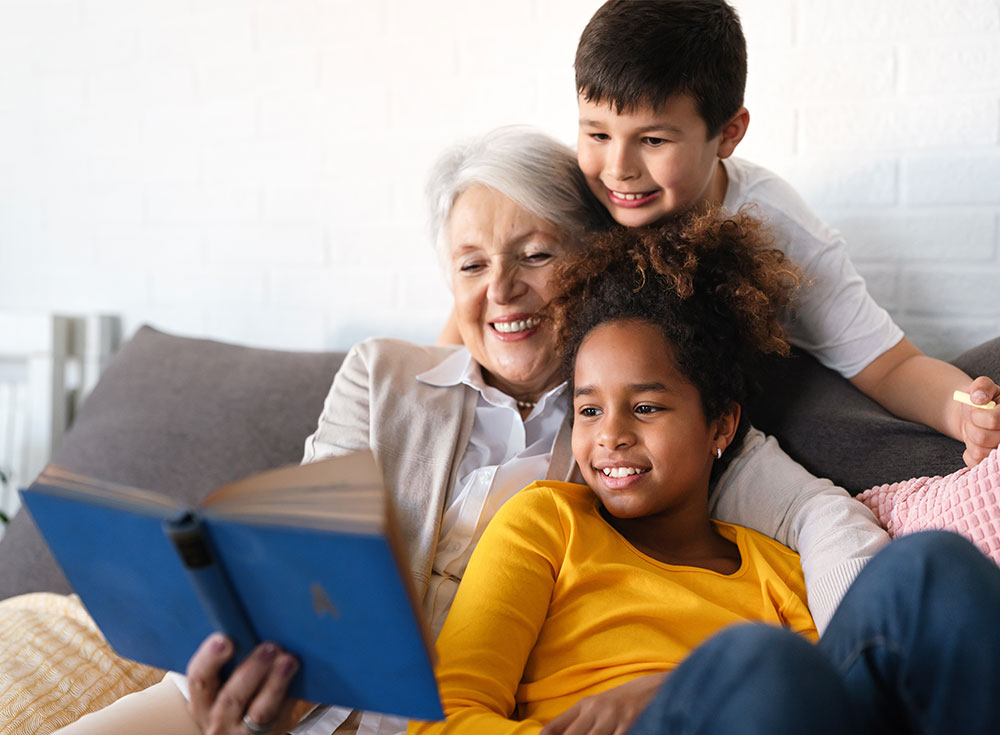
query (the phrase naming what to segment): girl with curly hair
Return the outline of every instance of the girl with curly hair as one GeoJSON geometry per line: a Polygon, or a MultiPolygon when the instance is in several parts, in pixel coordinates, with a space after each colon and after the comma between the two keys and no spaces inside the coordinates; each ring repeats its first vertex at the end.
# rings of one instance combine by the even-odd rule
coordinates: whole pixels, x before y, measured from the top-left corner
{"type": "Polygon", "coordinates": [[[573,402],[572,449],[585,484],[537,481],[507,502],[489,525],[475,551],[438,641],[438,678],[447,717],[444,723],[412,723],[409,733],[584,733],[739,732],[743,733],[980,732],[1000,716],[992,691],[1000,684],[1000,669],[994,657],[975,653],[1000,642],[990,611],[1000,609],[1000,571],[964,540],[948,533],[920,534],[893,543],[863,570],[818,645],[798,555],[772,539],[747,528],[714,520],[709,513],[712,484],[748,426],[741,407],[752,388],[755,363],[764,355],[788,351],[778,317],[800,277],[783,253],[769,246],[760,223],[744,212],[726,219],[714,213],[655,229],[615,230],[560,268],[566,291],[550,305],[573,402]],[[960,609],[963,629],[953,630],[960,609]],[[621,697],[596,696],[614,689],[621,697]]]}

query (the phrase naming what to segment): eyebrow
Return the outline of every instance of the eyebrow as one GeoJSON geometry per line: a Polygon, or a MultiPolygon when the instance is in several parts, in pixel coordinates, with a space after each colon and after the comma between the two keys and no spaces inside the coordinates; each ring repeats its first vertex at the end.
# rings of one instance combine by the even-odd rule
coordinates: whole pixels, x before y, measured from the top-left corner
{"type": "Polygon", "coordinates": [[[632,384],[629,386],[632,391],[640,393],[647,392],[670,392],[666,385],[660,382],[655,381],[644,383],[632,384]]]}
{"type": "MultiPolygon", "coordinates": [[[[685,133],[680,127],[669,123],[656,123],[638,128],[635,132],[641,135],[652,132],[665,132],[679,135],[685,133]]],[[[603,122],[589,119],[579,119],[579,125],[586,127],[594,127],[599,128],[603,126],[603,122]]]]}
{"type": "MultiPolygon", "coordinates": [[[[560,244],[560,240],[556,237],[542,229],[532,228],[519,233],[510,239],[509,243],[515,246],[519,246],[537,236],[543,238],[548,246],[556,246],[560,244]]],[[[464,253],[481,249],[483,246],[479,244],[466,243],[454,247],[453,258],[460,256],[464,253]]]]}
{"type": "MultiPolygon", "coordinates": [[[[628,385],[630,392],[641,393],[654,392],[667,393],[671,392],[665,384],[657,381],[632,384],[628,385]]],[[[581,396],[591,395],[596,392],[595,386],[590,385],[575,387],[573,397],[575,398],[581,396]]]]}

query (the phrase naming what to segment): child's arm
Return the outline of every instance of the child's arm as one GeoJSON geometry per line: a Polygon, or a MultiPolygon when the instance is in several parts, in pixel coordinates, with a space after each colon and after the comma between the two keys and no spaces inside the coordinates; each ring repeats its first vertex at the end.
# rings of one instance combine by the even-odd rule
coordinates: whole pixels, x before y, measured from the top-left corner
{"type": "Polygon", "coordinates": [[[822,633],[851,582],[874,554],[890,540],[869,510],[843,490],[826,479],[816,478],[782,451],[775,440],[752,428],[725,473],[720,478],[710,497],[710,513],[720,520],[747,526],[779,541],[800,554],[810,609],[818,631],[822,633]]]}
{"type": "Polygon", "coordinates": [[[457,321],[454,308],[449,315],[447,322],[441,333],[437,339],[436,344],[444,346],[451,345],[463,345],[463,340],[457,325],[457,321]]]}
{"type": "Polygon", "coordinates": [[[1000,387],[988,377],[979,377],[975,381],[958,368],[925,355],[905,337],[896,345],[881,355],[850,380],[856,387],[895,415],[924,424],[965,443],[964,460],[968,466],[974,466],[1000,444],[1000,410],[979,409],[953,401],[954,391],[959,390],[971,394],[975,403],[1000,402],[1000,387]]]}
{"type": "Polygon", "coordinates": [[[555,508],[548,493],[528,490],[508,501],[489,524],[473,554],[437,643],[438,662],[436,672],[447,720],[439,723],[411,722],[408,735],[537,735],[543,725],[535,720],[512,720],[515,710],[515,697],[527,660],[547,614],[552,591],[565,546],[555,508]]]}

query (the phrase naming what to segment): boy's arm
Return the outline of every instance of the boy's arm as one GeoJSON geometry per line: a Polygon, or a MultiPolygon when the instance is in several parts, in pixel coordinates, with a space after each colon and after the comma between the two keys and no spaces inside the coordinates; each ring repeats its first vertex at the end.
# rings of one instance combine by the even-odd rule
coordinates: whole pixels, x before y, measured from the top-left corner
{"type": "Polygon", "coordinates": [[[905,338],[878,357],[850,380],[860,390],[896,416],[922,423],[965,443],[964,461],[971,467],[978,463],[1000,444],[1000,407],[989,410],[965,405],[953,400],[954,391],[959,390],[969,393],[976,404],[985,404],[992,400],[1000,403],[1000,388],[990,377],[979,377],[975,381],[955,366],[926,355],[905,338]]]}
{"type": "Polygon", "coordinates": [[[457,325],[457,319],[453,308],[451,312],[444,328],[435,343],[442,346],[453,345],[462,345],[463,341],[457,325]]]}

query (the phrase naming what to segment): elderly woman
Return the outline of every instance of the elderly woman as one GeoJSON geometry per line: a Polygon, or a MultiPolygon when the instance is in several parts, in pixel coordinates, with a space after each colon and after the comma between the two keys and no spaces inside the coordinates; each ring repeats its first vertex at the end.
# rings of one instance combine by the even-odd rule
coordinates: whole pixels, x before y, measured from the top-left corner
{"type": "MultiPolygon", "coordinates": [[[[454,295],[455,319],[465,347],[425,347],[389,339],[368,340],[351,349],[329,392],[315,433],[306,442],[304,461],[371,448],[383,470],[386,487],[393,496],[412,573],[433,633],[439,632],[472,551],[490,518],[511,495],[537,479],[571,479],[575,470],[569,442],[568,397],[559,377],[553,332],[541,313],[559,287],[552,277],[554,264],[581,244],[583,235],[598,217],[572,151],[538,133],[522,128],[504,128],[447,152],[436,165],[429,187],[435,242],[454,295]]],[[[189,705],[185,705],[177,675],[68,726],[63,733],[268,733],[288,730],[311,735],[339,732],[396,733],[406,728],[398,718],[320,707],[301,721],[282,695],[295,670],[294,658],[270,645],[261,646],[220,686],[219,671],[231,654],[231,645],[220,636],[211,636],[188,665],[189,705]]],[[[822,628],[857,571],[888,540],[867,510],[829,482],[813,478],[758,432],[752,431],[716,490],[712,508],[718,518],[752,526],[801,552],[813,614],[822,628]]]]}

